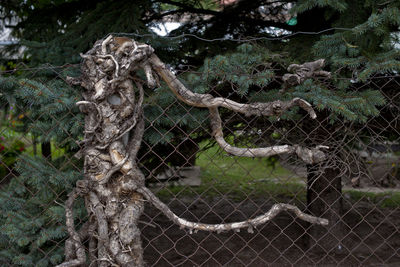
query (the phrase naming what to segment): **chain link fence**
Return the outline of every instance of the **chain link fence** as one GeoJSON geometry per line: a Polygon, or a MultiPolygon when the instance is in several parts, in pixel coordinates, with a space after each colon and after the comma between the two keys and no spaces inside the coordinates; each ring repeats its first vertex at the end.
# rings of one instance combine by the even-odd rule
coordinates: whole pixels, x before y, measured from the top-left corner
{"type": "MultiPolygon", "coordinates": [[[[316,120],[310,119],[305,112],[295,108],[282,118],[248,117],[226,110],[221,111],[226,142],[239,147],[264,147],[274,145],[328,146],[328,160],[318,165],[306,165],[294,155],[273,156],[266,158],[245,158],[229,156],[212,140],[207,111],[188,106],[179,101],[163,87],[146,91],[144,106],[145,116],[145,134],[139,154],[139,164],[146,177],[146,185],[179,216],[195,222],[218,223],[241,221],[263,214],[274,204],[283,202],[297,205],[302,211],[331,220],[329,227],[313,226],[297,219],[290,213],[283,213],[261,226],[238,232],[208,233],[183,231],[151,205],[146,205],[140,224],[145,260],[148,266],[283,266],[287,265],[316,266],[395,266],[400,263],[400,76],[380,75],[363,82],[350,81],[351,91],[360,92],[369,89],[380,92],[386,101],[378,107],[379,115],[366,117],[364,121],[347,121],[333,117],[328,110],[320,109],[316,120]]],[[[53,266],[63,261],[64,243],[67,237],[65,225],[64,204],[68,193],[82,175],[83,161],[79,156],[84,120],[74,102],[80,101],[82,90],[66,85],[65,76],[75,72],[77,66],[45,67],[32,69],[19,65],[15,69],[2,71],[0,94],[4,104],[1,109],[0,148],[0,230],[0,262],[2,266],[53,266]]],[[[209,88],[211,94],[246,102],[266,100],[265,88],[251,95],[239,95],[235,83],[223,89],[209,88]]],[[[88,219],[83,202],[77,202],[76,224],[83,225],[88,219]]],[[[275,79],[267,87],[282,88],[282,81],[275,79]]],[[[187,78],[188,73],[197,73],[181,67],[180,76],[187,78]]],[[[327,84],[331,90],[339,90],[327,84]]]]}

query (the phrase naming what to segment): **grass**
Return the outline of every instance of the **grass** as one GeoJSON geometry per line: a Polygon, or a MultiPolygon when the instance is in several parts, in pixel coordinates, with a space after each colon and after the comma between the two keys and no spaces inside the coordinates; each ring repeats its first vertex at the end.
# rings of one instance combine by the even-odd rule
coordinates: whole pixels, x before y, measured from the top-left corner
{"type": "Polygon", "coordinates": [[[346,194],[349,198],[349,199],[352,203],[361,202],[359,201],[367,202],[375,206],[382,208],[395,208],[400,207],[400,192],[385,192],[379,193],[367,192],[352,190],[344,190],[344,194],[346,194]]]}
{"type": "MultiPolygon", "coordinates": [[[[218,147],[214,146],[200,153],[199,153],[196,161],[196,165],[201,167],[201,174],[202,184],[198,187],[175,186],[164,189],[158,192],[158,196],[165,197],[200,194],[204,197],[224,196],[238,200],[242,200],[248,198],[260,197],[267,198],[271,197],[275,200],[292,198],[296,195],[297,199],[305,200],[305,188],[301,178],[297,176],[292,172],[284,168],[278,162],[272,167],[266,158],[257,158],[235,157],[229,156],[218,147]]],[[[201,145],[203,148],[206,144],[201,145]]]]}
{"type": "MultiPolygon", "coordinates": [[[[0,136],[4,138],[6,140],[2,141],[6,146],[12,144],[15,140],[19,140],[25,144],[25,149],[24,153],[31,155],[34,155],[34,151],[32,141],[32,134],[30,133],[25,134],[18,132],[14,131],[11,127],[5,126],[1,127],[0,128],[0,136]]],[[[55,159],[59,157],[64,155],[65,153],[64,149],[56,146],[55,142],[52,141],[51,144],[52,158],[55,159]]],[[[36,151],[37,155],[41,155],[41,147],[39,142],[36,146],[36,151]]]]}
{"type": "MultiPolygon", "coordinates": [[[[166,188],[159,191],[158,196],[165,198],[200,195],[203,197],[211,197],[224,196],[239,201],[249,198],[272,198],[276,201],[285,201],[293,199],[298,203],[306,203],[306,189],[303,178],[284,168],[278,162],[274,168],[268,164],[268,160],[264,158],[256,158],[234,157],[228,155],[216,146],[214,146],[209,149],[198,154],[196,165],[201,167],[201,175],[202,183],[199,187],[176,186],[166,188]]],[[[400,206],[400,192],[388,192],[380,193],[366,192],[355,190],[343,190],[343,192],[353,204],[359,201],[366,201],[380,208],[394,208],[400,206]]],[[[205,147],[206,143],[200,146],[205,147]]]]}
{"type": "Polygon", "coordinates": [[[276,163],[275,166],[271,166],[266,158],[257,158],[235,157],[229,156],[218,147],[215,146],[200,154],[195,164],[202,168],[202,183],[206,186],[210,186],[216,189],[216,191],[236,197],[243,198],[250,195],[255,196],[264,196],[268,195],[277,197],[280,196],[290,196],[304,192],[303,185],[300,183],[301,179],[293,173],[276,163]]]}
{"type": "MultiPolygon", "coordinates": [[[[271,197],[276,201],[283,201],[294,198],[298,201],[305,203],[306,199],[306,189],[304,183],[304,179],[296,175],[292,172],[282,167],[279,162],[272,166],[266,158],[257,158],[235,157],[229,156],[217,146],[214,146],[198,154],[196,165],[201,167],[201,174],[202,184],[198,187],[176,186],[163,189],[158,192],[159,197],[175,197],[189,195],[189,196],[200,195],[204,197],[208,197],[225,196],[239,201],[248,198],[260,197],[267,198],[271,197]]],[[[400,206],[400,192],[390,192],[380,193],[366,192],[354,190],[343,190],[351,202],[365,201],[383,208],[392,208],[400,206]]],[[[4,137],[8,143],[18,139],[26,144],[24,153],[33,154],[32,135],[26,135],[16,132],[9,127],[0,127],[0,136],[4,137]]],[[[64,150],[59,148],[51,141],[52,154],[53,160],[65,154],[64,150]]],[[[41,155],[41,146],[37,144],[37,155],[41,155]]],[[[204,148],[208,144],[204,143],[200,146],[204,148]]]]}

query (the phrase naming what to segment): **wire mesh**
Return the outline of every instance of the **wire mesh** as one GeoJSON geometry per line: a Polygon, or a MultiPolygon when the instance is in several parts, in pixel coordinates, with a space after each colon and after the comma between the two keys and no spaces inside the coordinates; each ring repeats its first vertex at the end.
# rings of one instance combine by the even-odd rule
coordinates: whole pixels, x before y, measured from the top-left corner
{"type": "MultiPolygon", "coordinates": [[[[317,166],[306,165],[292,154],[265,158],[241,158],[228,155],[211,139],[208,113],[186,105],[169,95],[164,98],[156,98],[164,89],[146,90],[145,105],[145,134],[139,156],[139,164],[146,176],[146,184],[179,216],[189,220],[210,223],[222,223],[246,220],[266,212],[273,204],[283,202],[297,205],[300,209],[331,220],[329,227],[313,226],[297,219],[289,213],[282,213],[270,222],[249,231],[215,233],[203,232],[193,233],[182,230],[151,205],[146,204],[140,225],[146,263],[151,266],[269,266],[296,265],[340,266],[393,265],[400,264],[400,131],[399,127],[400,75],[373,77],[362,83],[354,83],[351,89],[358,92],[371,87],[385,97],[385,104],[379,107],[379,115],[369,117],[362,123],[342,121],[332,122],[328,112],[320,111],[319,119],[313,121],[304,113],[298,112],[299,116],[279,120],[263,117],[246,117],[236,112],[222,111],[224,134],[229,143],[242,147],[262,147],[281,144],[306,146],[325,145],[330,147],[327,161],[317,166]]],[[[77,155],[82,147],[83,118],[70,100],[79,101],[80,90],[64,84],[65,72],[75,65],[58,68],[48,67],[32,69],[23,67],[1,73],[4,78],[14,78],[18,85],[30,85],[31,91],[12,100],[1,110],[0,147],[0,185],[2,209],[0,263],[4,266],[51,266],[62,262],[64,245],[67,236],[63,214],[66,196],[83,172],[83,162],[77,155]]],[[[235,93],[235,83],[222,96],[248,102],[257,99],[258,95],[240,96],[235,93]]],[[[76,215],[76,223],[83,227],[88,218],[85,214],[84,203],[78,203],[82,208],[76,215]]],[[[210,87],[210,92],[217,96],[222,93],[210,87]]],[[[270,84],[280,87],[282,81],[276,80],[270,84]]]]}

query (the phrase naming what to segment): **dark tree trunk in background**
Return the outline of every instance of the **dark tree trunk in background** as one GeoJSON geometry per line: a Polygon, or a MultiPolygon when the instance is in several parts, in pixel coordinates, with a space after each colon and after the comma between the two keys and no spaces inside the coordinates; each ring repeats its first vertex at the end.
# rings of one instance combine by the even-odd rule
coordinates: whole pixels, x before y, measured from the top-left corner
{"type": "Polygon", "coordinates": [[[186,167],[191,167],[195,165],[196,156],[199,150],[199,148],[198,144],[189,137],[187,138],[186,138],[175,147],[174,146],[174,151],[168,159],[172,161],[173,166],[186,167]]]}
{"type": "Polygon", "coordinates": [[[43,142],[42,144],[41,142],[41,147],[42,155],[43,157],[49,160],[51,160],[51,143],[49,142],[43,142]]]}
{"type": "Polygon", "coordinates": [[[310,225],[308,236],[309,240],[308,244],[310,249],[317,252],[333,253],[332,252],[338,253],[342,251],[341,239],[343,238],[343,228],[341,216],[342,214],[342,196],[341,171],[334,162],[328,161],[317,164],[307,165],[308,176],[307,179],[307,212],[312,215],[325,218],[329,220],[329,226],[310,225]]]}
{"type": "Polygon", "coordinates": [[[36,156],[37,154],[37,140],[36,136],[33,136],[32,139],[33,155],[36,156]]]}

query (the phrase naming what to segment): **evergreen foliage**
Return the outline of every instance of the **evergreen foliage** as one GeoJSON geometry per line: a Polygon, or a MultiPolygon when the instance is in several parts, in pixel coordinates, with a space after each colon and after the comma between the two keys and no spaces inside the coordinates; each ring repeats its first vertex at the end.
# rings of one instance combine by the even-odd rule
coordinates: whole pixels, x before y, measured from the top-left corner
{"type": "Polygon", "coordinates": [[[290,11],[293,13],[301,13],[312,9],[317,7],[320,8],[328,7],[338,11],[342,12],[346,10],[348,6],[346,2],[347,1],[339,0],[301,0],[297,1],[296,6],[290,11]]]}
{"type": "Polygon", "coordinates": [[[34,136],[38,137],[40,142],[47,142],[52,140],[57,143],[57,147],[61,148],[76,149],[77,147],[76,140],[82,135],[83,123],[83,115],[79,113],[75,104],[80,98],[80,91],[69,86],[62,80],[53,75],[49,76],[42,76],[38,73],[34,80],[21,77],[17,79],[14,77],[0,77],[0,88],[2,92],[0,96],[0,102],[5,106],[13,106],[12,113],[20,115],[22,124],[18,125],[16,130],[21,132],[30,133],[34,136]]]}
{"type": "MultiPolygon", "coordinates": [[[[195,92],[224,96],[239,101],[264,101],[283,100],[300,97],[310,102],[322,113],[328,111],[331,124],[344,120],[364,123],[368,117],[377,115],[384,100],[380,93],[367,87],[359,92],[352,89],[372,76],[396,73],[400,70],[400,53],[398,48],[400,19],[400,1],[346,0],[314,0],[282,1],[276,5],[260,0],[243,0],[222,9],[212,1],[124,1],[42,0],[37,1],[10,1],[1,5],[3,14],[20,18],[12,34],[20,39],[20,44],[26,47],[24,58],[29,60],[30,66],[40,66],[44,63],[55,65],[80,62],[79,53],[86,51],[99,39],[111,32],[125,33],[139,41],[150,43],[165,62],[171,63],[178,74],[182,72],[182,65],[194,65],[197,73],[183,73],[179,77],[195,92]],[[313,79],[280,93],[280,78],[290,63],[300,63],[325,57],[334,76],[330,82],[313,79]],[[152,33],[149,26],[155,26],[167,13],[183,17],[192,14],[192,19],[170,34],[191,33],[203,38],[226,38],[223,42],[210,42],[188,37],[172,39],[142,35],[152,33]],[[294,35],[283,40],[266,41],[255,44],[239,44],[228,39],[248,37],[276,37],[278,30],[286,30],[282,34],[304,31],[316,32],[334,27],[343,28],[326,32],[320,35],[294,35]],[[299,23],[292,25],[272,15],[262,15],[260,10],[269,11],[265,14],[291,14],[299,23]],[[286,3],[294,3],[293,9],[288,10],[286,3]]],[[[75,141],[81,138],[83,118],[74,103],[80,99],[80,90],[66,85],[59,75],[49,71],[35,72],[35,77],[0,77],[0,107],[14,107],[13,114],[25,114],[16,130],[36,136],[39,142],[50,142],[56,147],[63,150],[63,156],[49,162],[41,158],[22,154],[16,165],[18,175],[7,185],[0,189],[0,263],[6,265],[35,266],[52,266],[63,260],[63,239],[66,235],[64,224],[64,210],[61,205],[75,182],[80,178],[82,162],[71,158],[78,148],[75,141]]],[[[154,90],[146,89],[145,109],[146,127],[141,162],[148,173],[161,168],[162,162],[178,164],[171,156],[175,148],[190,137],[194,144],[210,137],[208,130],[207,110],[190,107],[178,102],[167,87],[163,86],[154,90]]],[[[294,119],[297,113],[295,109],[285,115],[283,119],[294,119]]],[[[83,204],[81,203],[77,218],[84,218],[83,204]]],[[[226,119],[231,113],[222,112],[222,117],[226,119]]],[[[235,125],[227,123],[228,131],[235,125]]]]}
{"type": "MultiPolygon", "coordinates": [[[[66,234],[64,209],[61,204],[66,200],[66,195],[72,188],[81,175],[81,162],[72,158],[73,153],[77,148],[76,140],[82,135],[83,117],[76,108],[75,103],[80,98],[79,91],[68,86],[60,79],[43,74],[34,80],[21,77],[0,77],[0,85],[1,91],[0,100],[1,104],[13,108],[9,115],[20,118],[19,122],[13,130],[36,136],[40,142],[51,142],[56,149],[64,151],[62,156],[53,160],[21,154],[17,160],[13,173],[15,174],[8,184],[2,186],[0,190],[1,217],[0,222],[1,233],[0,244],[0,262],[5,265],[26,266],[52,266],[63,261],[63,244],[66,234]]],[[[77,218],[84,218],[85,210],[81,202],[78,208],[77,218]]]]}
{"type": "MultiPolygon", "coordinates": [[[[62,205],[66,198],[66,194],[72,189],[76,181],[81,178],[81,171],[66,166],[67,158],[61,158],[51,163],[39,157],[24,155],[18,159],[16,170],[19,175],[13,178],[8,185],[4,186],[0,191],[0,261],[3,265],[24,266],[53,266],[63,261],[63,243],[67,235],[65,225],[65,211],[62,205]]],[[[78,225],[85,216],[86,212],[82,201],[76,205],[76,216],[78,225]]]]}
{"type": "Polygon", "coordinates": [[[356,80],[364,81],[375,74],[384,74],[396,72],[400,71],[400,51],[398,47],[400,20],[400,3],[397,1],[349,1],[348,7],[344,10],[339,18],[333,25],[337,27],[347,27],[351,29],[350,31],[339,31],[333,34],[324,36],[313,45],[313,52],[315,56],[330,60],[333,69],[343,68],[351,72],[356,80]],[[366,10],[371,10],[371,12],[366,12],[366,10]]]}
{"type": "Polygon", "coordinates": [[[364,89],[358,92],[354,92],[350,82],[345,84],[340,79],[335,83],[328,83],[324,80],[312,79],[308,79],[302,84],[289,89],[284,93],[280,93],[276,84],[272,84],[276,88],[271,88],[272,81],[280,79],[280,75],[285,72],[285,65],[289,61],[269,51],[266,51],[264,47],[247,44],[243,44],[238,46],[235,52],[224,55],[218,55],[211,59],[206,59],[203,65],[200,69],[201,75],[191,75],[189,87],[198,92],[206,92],[211,88],[216,92],[222,93],[229,84],[231,89],[229,93],[234,94],[241,98],[247,96],[250,101],[264,101],[289,100],[295,97],[299,97],[308,101],[319,110],[329,110],[332,122],[337,119],[342,120],[365,122],[368,116],[375,116],[379,114],[377,107],[384,104],[385,100],[381,93],[377,91],[369,89],[364,89]]]}

